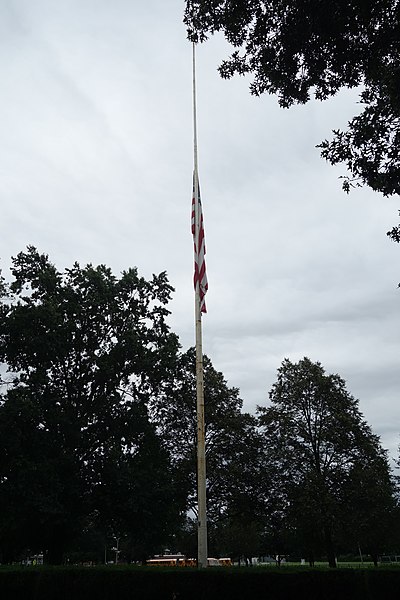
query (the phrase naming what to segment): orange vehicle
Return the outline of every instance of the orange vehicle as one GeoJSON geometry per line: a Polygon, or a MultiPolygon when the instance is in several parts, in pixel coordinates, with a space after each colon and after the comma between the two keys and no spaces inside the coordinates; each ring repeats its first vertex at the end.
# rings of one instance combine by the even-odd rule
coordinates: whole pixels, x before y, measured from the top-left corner
{"type": "Polygon", "coordinates": [[[219,559],[220,566],[232,566],[232,562],[230,558],[226,557],[219,559]]]}

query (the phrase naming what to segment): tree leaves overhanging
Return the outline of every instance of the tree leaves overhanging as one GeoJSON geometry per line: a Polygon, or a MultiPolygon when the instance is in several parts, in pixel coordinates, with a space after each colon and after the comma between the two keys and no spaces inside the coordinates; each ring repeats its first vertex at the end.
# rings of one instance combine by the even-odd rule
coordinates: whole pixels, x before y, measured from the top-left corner
{"type": "Polygon", "coordinates": [[[400,194],[400,160],[399,153],[400,131],[400,2],[394,0],[187,0],[184,18],[190,41],[204,42],[210,34],[221,31],[234,50],[230,57],[224,60],[219,69],[222,77],[229,78],[236,74],[249,74],[254,77],[250,85],[251,93],[258,95],[265,93],[277,94],[280,106],[287,108],[296,103],[305,103],[313,96],[318,99],[325,100],[343,88],[355,88],[361,85],[360,102],[363,110],[349,122],[347,131],[333,130],[333,140],[321,142],[322,156],[333,164],[344,162],[351,174],[344,177],[343,188],[348,192],[352,186],[365,185],[386,195],[400,194]]]}

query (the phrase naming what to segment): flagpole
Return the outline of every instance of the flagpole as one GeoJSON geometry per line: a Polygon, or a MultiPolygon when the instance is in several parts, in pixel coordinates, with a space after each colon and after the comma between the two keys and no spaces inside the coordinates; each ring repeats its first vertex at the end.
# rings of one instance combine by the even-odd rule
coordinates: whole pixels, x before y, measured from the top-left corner
{"type": "MultiPolygon", "coordinates": [[[[198,568],[207,568],[207,524],[206,501],[206,470],[205,447],[204,390],[203,360],[202,343],[202,329],[200,299],[200,282],[197,280],[195,292],[195,322],[196,344],[196,385],[197,407],[197,480],[198,502],[198,568]]],[[[194,172],[195,228],[195,239],[199,240],[199,230],[200,226],[198,205],[199,205],[198,159],[197,140],[196,84],[195,53],[195,45],[193,42],[193,121],[194,143],[194,172]]]]}

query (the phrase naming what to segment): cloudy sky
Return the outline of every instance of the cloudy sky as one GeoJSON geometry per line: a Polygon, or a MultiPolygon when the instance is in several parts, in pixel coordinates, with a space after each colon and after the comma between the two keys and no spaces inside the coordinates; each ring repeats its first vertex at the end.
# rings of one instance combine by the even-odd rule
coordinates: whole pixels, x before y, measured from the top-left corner
{"type": "MultiPolygon", "coordinates": [[[[399,370],[398,365],[400,248],[384,235],[398,220],[399,199],[386,199],[364,188],[344,195],[339,177],[345,170],[325,164],[315,146],[359,110],[356,93],[347,91],[328,102],[281,110],[273,97],[251,98],[246,79],[220,80],[216,68],[228,50],[222,38],[213,38],[197,50],[199,166],[206,234],[209,289],[203,327],[204,350],[232,386],[239,386],[246,411],[264,403],[284,356],[296,361],[305,355],[343,377],[369,423],[394,457],[400,438],[399,370]]],[[[0,5],[0,193],[2,202],[0,248],[2,271],[7,276],[11,258],[31,243],[47,254],[60,270],[76,261],[108,264],[117,273],[135,264],[145,277],[166,270],[175,289],[170,325],[179,336],[184,350],[194,344],[192,272],[193,259],[190,220],[192,165],[191,49],[182,22],[183,0],[153,0],[1,0],[0,5]]]]}

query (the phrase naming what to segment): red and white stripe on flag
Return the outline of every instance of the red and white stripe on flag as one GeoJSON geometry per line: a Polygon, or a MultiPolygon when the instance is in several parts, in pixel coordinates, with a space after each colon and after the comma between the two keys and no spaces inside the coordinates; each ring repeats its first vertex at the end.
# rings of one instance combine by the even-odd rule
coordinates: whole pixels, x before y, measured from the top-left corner
{"type": "Polygon", "coordinates": [[[197,174],[194,174],[193,179],[192,213],[191,216],[191,226],[194,244],[194,287],[196,291],[199,284],[200,310],[201,313],[206,313],[205,295],[208,289],[205,259],[205,242],[203,218],[200,194],[200,189],[197,174]],[[196,216],[197,218],[198,227],[196,229],[196,216]]]}

